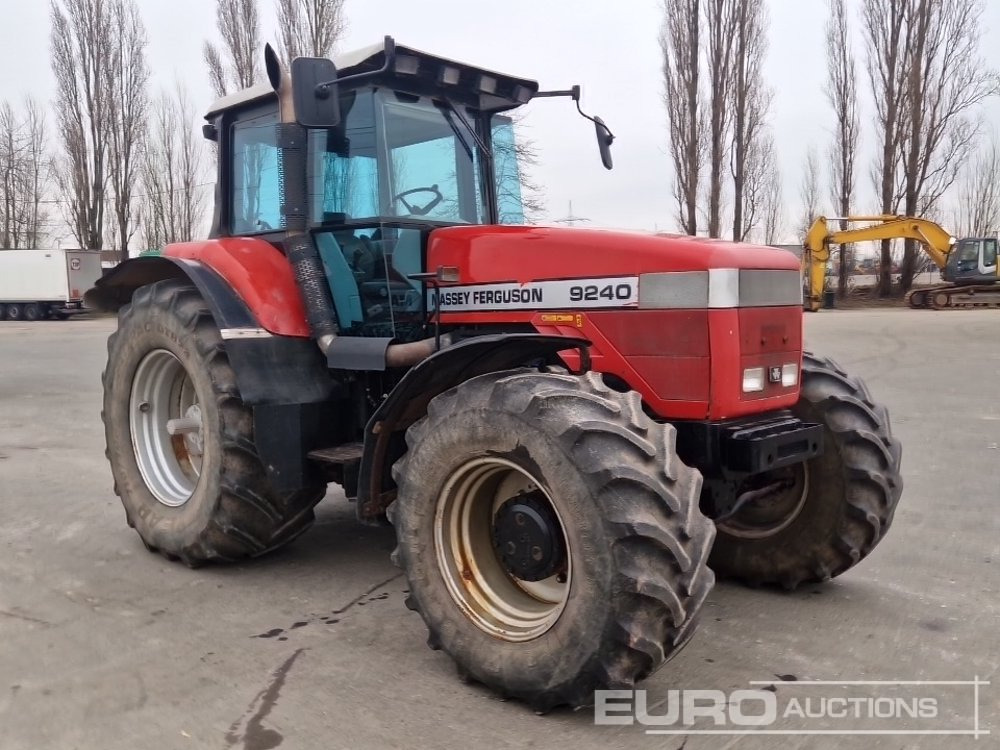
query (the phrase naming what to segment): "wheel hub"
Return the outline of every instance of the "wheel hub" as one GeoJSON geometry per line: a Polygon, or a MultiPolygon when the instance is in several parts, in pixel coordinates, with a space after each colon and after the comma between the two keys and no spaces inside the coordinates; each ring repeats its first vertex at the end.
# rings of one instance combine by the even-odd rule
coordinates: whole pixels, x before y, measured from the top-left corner
{"type": "Polygon", "coordinates": [[[573,584],[572,551],[558,507],[542,483],[517,464],[502,457],[481,456],[456,467],[442,489],[435,509],[434,532],[436,557],[443,579],[455,603],[476,626],[491,636],[510,642],[526,642],[547,632],[561,616],[573,584]]]}
{"type": "Polygon", "coordinates": [[[558,518],[542,492],[536,490],[522,493],[506,501],[498,510],[493,520],[492,538],[494,546],[509,573],[521,580],[531,582],[543,580],[559,572],[565,565],[566,549],[558,518]]]}
{"type": "Polygon", "coordinates": [[[155,349],[147,354],[139,363],[134,373],[130,398],[129,423],[136,463],[148,490],[161,503],[169,507],[181,507],[191,498],[199,481],[205,450],[202,414],[192,380],[176,356],[165,349],[155,349]]]}
{"type": "Polygon", "coordinates": [[[738,497],[733,509],[715,520],[718,529],[732,536],[755,539],[771,536],[788,527],[798,516],[805,504],[809,489],[808,464],[803,463],[758,475],[738,488],[738,497]]]}

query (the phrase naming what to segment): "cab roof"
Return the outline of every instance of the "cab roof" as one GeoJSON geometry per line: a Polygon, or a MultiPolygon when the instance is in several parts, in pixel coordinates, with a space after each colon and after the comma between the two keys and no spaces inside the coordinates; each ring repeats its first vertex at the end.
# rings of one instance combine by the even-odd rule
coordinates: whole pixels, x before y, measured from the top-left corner
{"type": "MultiPolygon", "coordinates": [[[[417,93],[453,96],[467,100],[468,104],[484,111],[500,111],[516,107],[529,101],[539,89],[537,81],[499,73],[445,58],[402,45],[395,44],[395,65],[390,69],[367,79],[365,83],[381,83],[417,93]]],[[[334,60],[339,78],[378,71],[385,65],[385,41],[336,56],[334,60]]],[[[205,119],[210,119],[221,112],[271,98],[277,96],[271,86],[265,82],[217,99],[210,107],[205,119]]]]}

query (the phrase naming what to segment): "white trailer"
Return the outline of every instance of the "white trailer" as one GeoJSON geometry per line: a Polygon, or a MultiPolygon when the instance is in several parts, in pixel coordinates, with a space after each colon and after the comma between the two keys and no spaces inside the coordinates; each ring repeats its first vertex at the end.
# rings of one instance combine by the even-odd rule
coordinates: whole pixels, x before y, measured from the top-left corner
{"type": "Polygon", "coordinates": [[[100,251],[48,249],[0,249],[0,320],[39,320],[50,316],[61,317],[81,310],[83,294],[102,276],[100,251]]]}

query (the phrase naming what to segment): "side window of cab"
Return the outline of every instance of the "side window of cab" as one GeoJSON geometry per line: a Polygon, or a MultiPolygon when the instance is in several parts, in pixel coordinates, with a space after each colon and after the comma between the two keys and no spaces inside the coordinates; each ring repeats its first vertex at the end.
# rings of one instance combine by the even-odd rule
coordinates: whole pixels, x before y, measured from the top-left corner
{"type": "Polygon", "coordinates": [[[983,260],[984,267],[989,268],[995,267],[997,264],[998,248],[998,242],[994,239],[989,239],[984,241],[983,260]]]}
{"type": "Polygon", "coordinates": [[[235,236],[273,231],[282,227],[279,171],[279,154],[276,139],[277,111],[271,111],[258,115],[240,119],[232,124],[232,150],[231,231],[235,236]]]}

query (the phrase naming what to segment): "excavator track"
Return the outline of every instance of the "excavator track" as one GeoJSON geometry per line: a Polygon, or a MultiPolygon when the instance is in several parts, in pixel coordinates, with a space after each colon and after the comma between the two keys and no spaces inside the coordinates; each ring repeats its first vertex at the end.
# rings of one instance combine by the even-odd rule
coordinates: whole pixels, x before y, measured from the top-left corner
{"type": "Polygon", "coordinates": [[[906,299],[910,307],[920,309],[996,308],[1000,308],[1000,285],[983,284],[966,286],[943,285],[912,290],[907,294],[906,299]]]}

